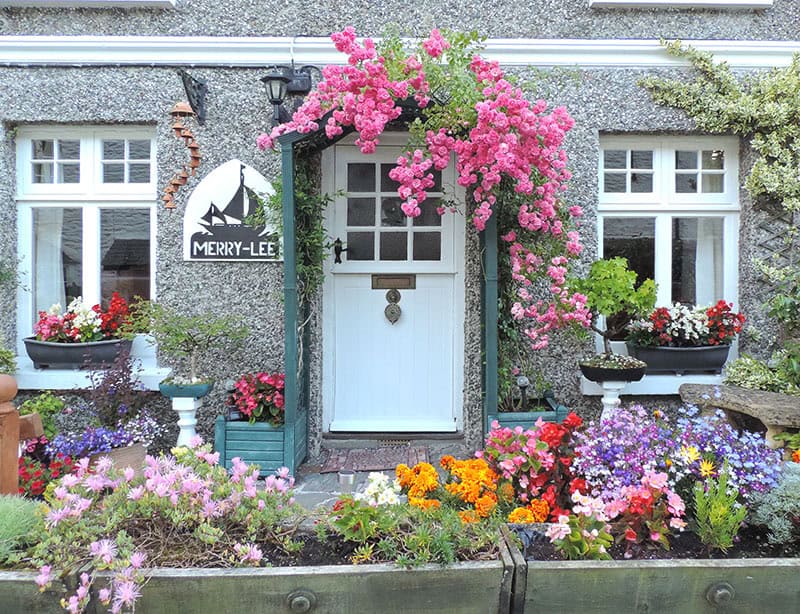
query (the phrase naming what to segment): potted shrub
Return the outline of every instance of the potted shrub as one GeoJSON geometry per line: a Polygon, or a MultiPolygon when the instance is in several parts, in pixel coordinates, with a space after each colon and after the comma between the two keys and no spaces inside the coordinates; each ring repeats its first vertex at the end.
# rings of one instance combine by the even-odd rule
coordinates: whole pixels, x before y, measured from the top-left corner
{"type": "Polygon", "coordinates": [[[169,398],[180,397],[200,398],[209,393],[213,386],[212,379],[199,375],[198,362],[202,354],[212,348],[225,351],[232,351],[238,348],[247,336],[248,330],[238,317],[230,316],[217,316],[211,313],[185,314],[159,303],[140,299],[133,306],[134,322],[137,329],[150,335],[153,343],[157,344],[159,352],[179,361],[184,359],[188,361],[188,371],[183,374],[175,374],[165,380],[160,386],[160,391],[169,398]]]}
{"type": "Polygon", "coordinates": [[[98,304],[90,307],[79,297],[73,299],[62,314],[60,303],[56,303],[46,311],[39,311],[39,319],[34,326],[35,335],[24,339],[26,351],[37,369],[44,368],[71,369],[83,367],[102,367],[112,363],[121,350],[130,351],[131,343],[130,314],[127,301],[114,291],[107,310],[98,304]]]}
{"type": "Polygon", "coordinates": [[[570,290],[582,294],[586,297],[586,304],[592,314],[590,329],[600,335],[603,341],[604,351],[594,357],[579,361],[579,366],[584,376],[591,381],[637,381],[643,376],[646,365],[642,360],[612,352],[610,341],[625,330],[629,320],[651,310],[655,304],[656,290],[655,283],[650,279],[645,280],[637,287],[637,273],[628,269],[626,258],[617,257],[610,259],[598,260],[593,263],[588,276],[571,280],[569,284],[570,290]],[[605,327],[599,322],[602,315],[605,327]]]}
{"type": "Polygon", "coordinates": [[[259,372],[245,375],[236,380],[228,399],[229,409],[227,416],[219,416],[215,425],[215,448],[220,454],[220,462],[229,469],[236,457],[246,462],[256,464],[261,468],[261,476],[268,475],[286,464],[284,401],[284,373],[259,372]]]}
{"type": "Polygon", "coordinates": [[[201,405],[200,399],[210,392],[214,384],[213,379],[199,375],[198,363],[203,353],[213,348],[219,350],[230,352],[238,348],[247,336],[248,328],[235,316],[217,316],[211,313],[185,314],[159,303],[139,299],[133,307],[136,328],[149,334],[153,343],[156,343],[160,352],[178,361],[188,360],[188,371],[183,374],[175,374],[163,381],[159,386],[160,393],[172,400],[172,406],[179,416],[178,424],[180,428],[177,445],[186,445],[196,434],[196,412],[201,405]]]}
{"type": "Polygon", "coordinates": [[[711,307],[696,306],[691,308],[680,304],[657,308],[643,319],[636,320],[629,325],[626,343],[630,354],[648,363],[647,373],[672,373],[681,374],[694,371],[712,371],[719,373],[727,358],[730,345],[741,330],[745,319],[744,315],[732,311],[732,305],[721,300],[711,307]]]}

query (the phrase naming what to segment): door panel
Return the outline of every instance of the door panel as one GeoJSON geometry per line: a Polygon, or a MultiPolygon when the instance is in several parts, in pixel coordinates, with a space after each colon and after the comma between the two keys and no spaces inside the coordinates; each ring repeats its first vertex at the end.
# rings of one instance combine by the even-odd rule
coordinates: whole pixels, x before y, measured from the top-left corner
{"type": "Polygon", "coordinates": [[[387,176],[401,150],[379,147],[376,155],[364,156],[353,146],[336,146],[325,168],[335,176],[328,184],[338,194],[327,215],[328,234],[341,240],[345,249],[338,264],[330,257],[326,274],[323,311],[325,320],[323,400],[326,430],[372,432],[456,432],[461,418],[463,357],[463,245],[455,230],[463,234],[463,217],[448,213],[441,217],[435,209],[441,204],[442,186],[456,186],[452,167],[438,175],[422,216],[410,220],[401,211],[395,183],[387,176]],[[400,316],[393,325],[387,317],[387,288],[373,290],[373,274],[399,274],[415,276],[415,288],[398,289],[400,316]]]}

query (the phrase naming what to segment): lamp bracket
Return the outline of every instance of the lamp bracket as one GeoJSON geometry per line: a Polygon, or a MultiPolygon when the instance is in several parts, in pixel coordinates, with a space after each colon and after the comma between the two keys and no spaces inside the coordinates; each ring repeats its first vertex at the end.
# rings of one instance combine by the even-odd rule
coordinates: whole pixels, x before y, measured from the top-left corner
{"type": "Polygon", "coordinates": [[[190,75],[183,69],[178,69],[176,73],[181,77],[189,103],[196,115],[199,124],[204,125],[206,117],[205,101],[208,90],[207,80],[195,78],[190,75]]]}

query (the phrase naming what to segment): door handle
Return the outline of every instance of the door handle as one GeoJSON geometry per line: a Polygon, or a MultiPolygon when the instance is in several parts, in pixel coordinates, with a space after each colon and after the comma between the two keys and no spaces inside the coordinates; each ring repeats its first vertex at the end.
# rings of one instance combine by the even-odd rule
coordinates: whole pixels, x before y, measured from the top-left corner
{"type": "Polygon", "coordinates": [[[348,249],[342,247],[343,244],[340,238],[337,238],[333,244],[333,249],[335,257],[334,263],[342,263],[341,254],[348,251],[348,249]]]}

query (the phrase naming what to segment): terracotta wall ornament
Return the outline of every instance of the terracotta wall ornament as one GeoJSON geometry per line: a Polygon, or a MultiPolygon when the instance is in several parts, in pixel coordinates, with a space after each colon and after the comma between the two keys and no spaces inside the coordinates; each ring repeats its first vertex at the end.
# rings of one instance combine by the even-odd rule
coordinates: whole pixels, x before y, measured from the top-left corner
{"type": "Polygon", "coordinates": [[[162,198],[166,209],[176,209],[174,197],[182,186],[186,184],[190,175],[194,176],[202,158],[199,145],[191,128],[190,122],[195,114],[188,102],[180,101],[174,106],[171,112],[173,119],[172,129],[176,138],[183,139],[185,147],[189,150],[189,164],[183,166],[172,178],[165,189],[162,198]]]}

